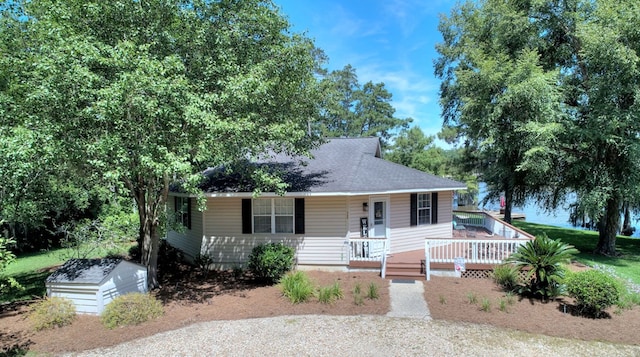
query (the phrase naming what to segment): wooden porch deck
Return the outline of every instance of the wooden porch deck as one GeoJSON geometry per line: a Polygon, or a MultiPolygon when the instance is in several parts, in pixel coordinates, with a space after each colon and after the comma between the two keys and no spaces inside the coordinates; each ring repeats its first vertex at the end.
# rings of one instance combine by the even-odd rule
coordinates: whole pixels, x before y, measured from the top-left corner
{"type": "MultiPolygon", "coordinates": [[[[434,260],[442,260],[451,259],[450,255],[463,257],[466,261],[465,268],[469,271],[492,270],[496,260],[501,260],[511,254],[511,249],[500,251],[486,241],[504,241],[504,237],[491,234],[482,228],[476,227],[471,227],[465,232],[454,234],[453,240],[449,240],[446,250],[439,247],[430,248],[430,270],[440,270],[455,271],[454,262],[434,262],[434,260]],[[457,237],[460,241],[456,242],[457,237]]],[[[426,260],[424,248],[410,251],[391,254],[387,256],[387,267],[386,274],[390,279],[399,277],[406,278],[424,279],[426,272],[426,260]]]]}

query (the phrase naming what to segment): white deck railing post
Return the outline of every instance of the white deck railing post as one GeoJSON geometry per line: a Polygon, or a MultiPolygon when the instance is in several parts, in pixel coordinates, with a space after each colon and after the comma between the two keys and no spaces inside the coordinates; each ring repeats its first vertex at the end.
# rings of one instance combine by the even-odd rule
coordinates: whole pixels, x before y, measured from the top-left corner
{"type": "Polygon", "coordinates": [[[386,270],[387,250],[387,241],[386,239],[383,243],[383,251],[381,265],[381,277],[384,279],[386,275],[386,270]]]}
{"type": "Polygon", "coordinates": [[[430,281],[430,245],[428,240],[425,240],[425,268],[426,280],[429,281],[430,281]]]}

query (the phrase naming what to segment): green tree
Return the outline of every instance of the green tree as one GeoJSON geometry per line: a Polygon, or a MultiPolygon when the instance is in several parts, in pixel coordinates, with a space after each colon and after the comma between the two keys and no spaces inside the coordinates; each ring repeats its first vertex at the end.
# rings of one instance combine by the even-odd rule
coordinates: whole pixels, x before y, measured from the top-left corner
{"type": "Polygon", "coordinates": [[[489,155],[480,156],[492,193],[505,192],[508,205],[527,197],[539,198],[552,207],[556,207],[567,192],[576,192],[578,199],[578,208],[599,222],[600,239],[594,251],[607,255],[615,255],[615,238],[620,226],[620,215],[624,202],[638,202],[638,186],[640,171],[639,148],[638,93],[640,36],[637,31],[640,6],[636,1],[601,0],[596,2],[581,0],[533,2],[488,0],[461,5],[440,23],[445,42],[437,46],[441,55],[435,71],[443,80],[441,95],[446,121],[460,128],[463,136],[473,144],[480,140],[489,155]],[[557,114],[556,98],[560,94],[560,118],[557,114]],[[501,118],[501,126],[494,126],[495,118],[501,118]]]}
{"type": "Polygon", "coordinates": [[[444,149],[434,144],[435,136],[426,136],[422,130],[418,127],[411,127],[413,128],[403,130],[398,134],[385,157],[386,159],[400,164],[436,175],[455,179],[466,183],[468,189],[457,192],[464,202],[473,202],[473,198],[477,196],[479,188],[476,175],[468,170],[462,159],[462,148],[454,149],[444,149]]]}
{"type": "Polygon", "coordinates": [[[387,145],[390,138],[394,135],[396,131],[407,127],[412,120],[410,118],[402,119],[394,117],[395,109],[391,106],[392,94],[385,88],[384,83],[374,83],[370,81],[361,86],[358,82],[356,71],[351,65],[347,65],[341,70],[332,71],[322,79],[320,84],[323,96],[321,104],[321,116],[320,121],[316,123],[316,130],[328,137],[352,137],[375,136],[380,138],[383,146],[387,145]]]}
{"type": "Polygon", "coordinates": [[[441,87],[441,101],[448,138],[456,137],[450,132],[453,127],[457,135],[465,140],[466,152],[488,188],[487,201],[505,195],[505,221],[510,222],[512,205],[522,205],[528,197],[544,196],[548,191],[549,179],[545,175],[553,164],[554,154],[552,143],[560,131],[560,96],[555,85],[559,73],[545,70],[540,61],[540,56],[530,39],[536,37],[536,30],[526,12],[520,10],[516,3],[489,0],[476,3],[467,3],[454,9],[450,17],[443,17],[439,27],[445,41],[436,46],[440,56],[436,62],[436,75],[443,80],[441,87]]]}
{"type": "Polygon", "coordinates": [[[639,70],[640,36],[637,31],[640,15],[640,4],[634,1],[600,1],[596,3],[574,1],[574,6],[563,9],[557,7],[543,8],[539,12],[558,11],[558,19],[548,19],[548,28],[554,29],[555,36],[562,36],[561,47],[564,51],[556,55],[564,66],[562,82],[565,100],[570,118],[565,124],[566,135],[563,139],[566,166],[563,185],[577,192],[580,205],[588,215],[599,222],[599,239],[595,252],[607,255],[616,255],[615,242],[620,226],[620,218],[624,202],[638,202],[638,183],[640,179],[640,143],[638,136],[640,130],[638,98],[640,74],[639,70]],[[574,19],[571,26],[563,26],[558,22],[567,18],[574,19]]]}
{"type": "MultiPolygon", "coordinates": [[[[159,245],[159,224],[164,211],[171,181],[180,180],[183,191],[196,193],[203,169],[259,154],[269,149],[291,153],[306,153],[315,140],[307,135],[307,122],[317,116],[317,82],[313,75],[316,68],[317,51],[309,39],[289,32],[289,25],[272,3],[265,1],[128,1],[124,2],[42,0],[24,2],[25,19],[8,16],[12,26],[23,28],[19,33],[21,46],[13,54],[11,70],[19,74],[23,84],[22,109],[37,126],[52,133],[54,139],[64,144],[61,153],[87,170],[87,175],[131,195],[137,204],[142,262],[148,266],[150,287],[157,287],[157,257],[159,245]]],[[[280,181],[273,174],[257,172],[267,190],[280,181]]]]}

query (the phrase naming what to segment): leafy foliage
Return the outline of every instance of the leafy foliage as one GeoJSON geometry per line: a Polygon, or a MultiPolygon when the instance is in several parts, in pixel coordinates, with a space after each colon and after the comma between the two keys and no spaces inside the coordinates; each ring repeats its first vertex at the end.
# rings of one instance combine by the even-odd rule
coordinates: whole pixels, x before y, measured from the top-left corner
{"type": "MultiPolygon", "coordinates": [[[[0,99],[4,105],[0,111],[0,129],[21,125],[25,132],[33,131],[54,143],[51,155],[78,169],[89,182],[102,184],[135,200],[138,215],[141,262],[149,267],[149,286],[157,286],[157,268],[161,221],[171,181],[177,178],[183,191],[197,194],[202,170],[261,154],[269,150],[294,154],[306,154],[318,138],[307,136],[307,123],[318,116],[318,87],[314,75],[321,57],[309,38],[289,31],[289,23],[272,3],[259,0],[115,2],[68,0],[64,1],[41,0],[19,2],[3,14],[0,35],[4,55],[0,61],[0,74],[3,78],[0,99]]],[[[281,183],[276,176],[256,173],[255,177],[266,177],[259,189],[269,189],[281,183]]]]}
{"type": "Polygon", "coordinates": [[[22,289],[21,285],[11,276],[5,276],[5,271],[8,265],[15,262],[16,258],[14,253],[9,249],[11,245],[16,241],[2,237],[0,237],[0,295],[4,294],[4,293],[10,289],[22,289]]]}
{"type": "Polygon", "coordinates": [[[399,132],[385,157],[387,160],[413,168],[439,176],[448,177],[465,182],[468,188],[467,190],[457,192],[460,198],[459,203],[473,203],[477,196],[479,187],[476,175],[469,173],[472,172],[463,161],[463,149],[455,149],[445,150],[439,147],[434,144],[435,136],[425,136],[424,132],[418,127],[413,127],[409,129],[404,129],[399,132]]]}
{"type": "Polygon", "coordinates": [[[294,252],[293,248],[287,246],[281,243],[266,243],[254,247],[249,257],[248,268],[254,275],[257,279],[264,279],[271,282],[277,282],[287,272],[293,267],[294,252]]]}
{"type": "Polygon", "coordinates": [[[387,145],[394,131],[408,126],[412,119],[401,119],[394,117],[395,110],[391,104],[392,95],[386,89],[383,83],[374,83],[370,81],[361,86],[358,81],[355,69],[348,64],[341,70],[333,71],[323,78],[320,84],[322,93],[321,114],[320,120],[316,125],[316,130],[329,137],[358,137],[375,136],[380,138],[383,146],[387,145]]]}
{"type": "Polygon", "coordinates": [[[209,255],[205,254],[197,254],[194,258],[194,263],[201,271],[206,272],[210,269],[210,267],[213,262],[213,260],[209,255]]]}
{"type": "MultiPolygon", "coordinates": [[[[308,300],[313,296],[314,288],[312,283],[307,274],[301,271],[297,271],[295,272],[291,272],[284,275],[279,284],[284,296],[288,298],[291,302],[295,304],[304,302],[308,300]]],[[[325,293],[331,296],[331,288],[325,293]]]]}
{"type": "Polygon", "coordinates": [[[564,243],[558,240],[553,240],[544,235],[542,235],[531,241],[519,246],[515,253],[510,256],[507,260],[508,263],[512,263],[514,267],[520,270],[524,268],[528,269],[526,281],[529,282],[521,285],[520,292],[525,294],[529,294],[540,297],[544,300],[556,296],[560,292],[559,287],[565,271],[562,265],[570,263],[573,255],[579,253],[573,246],[564,243]]]}
{"type": "Polygon", "coordinates": [[[55,327],[60,327],[68,325],[72,323],[76,316],[76,310],[73,302],[67,299],[58,297],[49,297],[35,304],[34,305],[29,316],[35,330],[49,329],[55,327]]]}
{"type": "Polygon", "coordinates": [[[162,303],[149,294],[139,293],[130,293],[116,297],[106,306],[101,316],[101,320],[104,326],[110,329],[121,326],[136,325],[161,316],[164,314],[162,303]]]}
{"type": "Polygon", "coordinates": [[[621,296],[621,291],[623,288],[615,278],[603,272],[593,269],[570,274],[566,280],[567,291],[569,295],[575,299],[578,309],[584,314],[589,316],[600,317],[605,309],[618,303],[621,296]]]}
{"type": "Polygon", "coordinates": [[[505,219],[509,218],[511,206],[532,198],[541,202],[543,207],[554,208],[562,204],[568,191],[577,194],[579,210],[600,223],[598,227],[600,236],[594,251],[607,256],[616,256],[616,235],[619,230],[621,209],[627,205],[638,206],[640,173],[640,122],[636,120],[639,109],[640,48],[635,24],[640,14],[640,6],[634,0],[571,0],[559,2],[482,0],[460,4],[447,17],[442,17],[439,28],[444,41],[437,45],[436,75],[442,79],[440,94],[448,137],[462,140],[483,181],[488,182],[489,200],[504,194],[506,201],[505,219]]]}

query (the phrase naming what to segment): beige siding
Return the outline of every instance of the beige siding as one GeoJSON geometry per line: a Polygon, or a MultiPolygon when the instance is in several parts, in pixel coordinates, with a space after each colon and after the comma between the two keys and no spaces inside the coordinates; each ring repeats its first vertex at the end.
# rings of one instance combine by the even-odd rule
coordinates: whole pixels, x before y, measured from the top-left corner
{"type": "MultiPolygon", "coordinates": [[[[168,231],[167,236],[167,240],[170,245],[181,250],[185,254],[187,259],[191,259],[200,253],[201,244],[202,244],[202,222],[203,212],[198,210],[196,199],[192,197],[191,201],[191,229],[184,228],[184,231],[178,232],[171,230],[168,231]]],[[[173,196],[169,196],[167,207],[168,216],[172,217],[175,211],[174,200],[173,196]]]]}
{"type": "Polygon", "coordinates": [[[424,238],[450,238],[452,235],[452,198],[453,192],[449,191],[444,192],[438,192],[438,224],[428,225],[410,226],[410,194],[399,194],[391,196],[391,232],[390,247],[391,253],[402,252],[413,250],[424,249],[424,238]]]}
{"type": "MultiPolygon", "coordinates": [[[[360,238],[360,218],[368,216],[368,212],[364,212],[362,204],[369,201],[369,195],[349,197],[305,197],[305,235],[258,235],[242,234],[242,221],[241,198],[208,198],[205,212],[198,212],[192,199],[192,229],[183,233],[169,232],[168,239],[171,244],[179,248],[192,257],[201,252],[210,255],[218,265],[227,267],[245,264],[253,247],[266,242],[282,242],[295,248],[297,261],[301,265],[348,265],[348,250],[346,242],[348,238],[360,238]],[[204,215],[204,232],[202,219],[204,215]]],[[[424,239],[428,237],[447,238],[452,236],[452,191],[438,192],[438,224],[410,227],[410,193],[389,195],[390,209],[390,252],[400,252],[424,248],[424,239]]],[[[170,213],[174,210],[170,199],[170,213]]]]}
{"type": "Polygon", "coordinates": [[[305,235],[288,234],[280,235],[263,234],[257,235],[242,234],[242,223],[241,198],[209,198],[207,202],[207,209],[205,213],[205,232],[201,250],[213,258],[216,266],[229,266],[245,264],[253,247],[266,242],[282,242],[295,248],[297,263],[303,265],[343,265],[348,263],[348,257],[345,257],[346,249],[345,240],[347,219],[346,204],[346,198],[336,197],[306,197],[305,202],[305,235]]]}
{"type": "Polygon", "coordinates": [[[354,196],[348,198],[349,206],[349,238],[353,239],[357,238],[361,238],[360,227],[360,218],[364,217],[368,217],[368,212],[363,211],[363,203],[369,203],[369,196],[354,196]]]}

